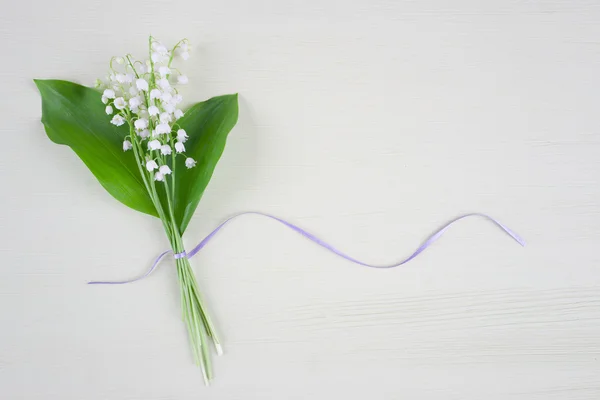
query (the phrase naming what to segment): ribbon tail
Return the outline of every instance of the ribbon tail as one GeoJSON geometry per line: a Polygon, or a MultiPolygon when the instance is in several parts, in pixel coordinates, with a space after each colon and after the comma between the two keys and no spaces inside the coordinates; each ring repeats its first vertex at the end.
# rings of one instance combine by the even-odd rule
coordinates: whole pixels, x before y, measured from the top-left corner
{"type": "Polygon", "coordinates": [[[91,285],[98,284],[106,284],[115,285],[132,283],[143,279],[149,276],[157,267],[164,257],[168,254],[172,252],[171,250],[167,250],[162,253],[157,257],[149,270],[144,274],[136,278],[128,280],[122,281],[92,281],[87,283],[91,285]]]}

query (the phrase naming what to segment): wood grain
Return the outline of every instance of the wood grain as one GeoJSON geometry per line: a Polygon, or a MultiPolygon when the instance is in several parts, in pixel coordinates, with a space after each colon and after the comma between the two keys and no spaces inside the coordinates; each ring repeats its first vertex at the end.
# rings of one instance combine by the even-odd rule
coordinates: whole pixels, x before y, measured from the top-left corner
{"type": "Polygon", "coordinates": [[[0,121],[3,155],[0,159],[0,398],[14,400],[316,399],[328,399],[595,400],[600,398],[600,161],[600,121],[597,110],[600,90],[600,3],[591,0],[505,1],[322,0],[318,1],[92,1],[60,0],[6,4],[0,15],[1,80],[0,121]],[[249,216],[227,227],[192,263],[225,342],[225,355],[215,360],[216,384],[207,389],[192,362],[179,309],[176,277],[169,261],[146,281],[124,287],[87,287],[87,280],[130,278],[142,271],[167,244],[157,221],[123,207],[108,196],[69,149],[51,144],[40,124],[40,102],[32,78],[61,78],[89,84],[106,73],[109,57],[128,52],[140,55],[149,33],[169,43],[186,35],[194,45],[191,61],[181,66],[191,80],[183,96],[189,103],[224,93],[240,93],[240,118],[185,238],[189,248],[226,217],[243,210],[258,210],[282,216],[323,237],[351,255],[376,263],[391,262],[411,253],[429,233],[458,214],[481,211],[499,219],[529,241],[522,249],[485,220],[462,221],[422,256],[402,268],[381,272],[350,265],[273,223],[249,216]]]}

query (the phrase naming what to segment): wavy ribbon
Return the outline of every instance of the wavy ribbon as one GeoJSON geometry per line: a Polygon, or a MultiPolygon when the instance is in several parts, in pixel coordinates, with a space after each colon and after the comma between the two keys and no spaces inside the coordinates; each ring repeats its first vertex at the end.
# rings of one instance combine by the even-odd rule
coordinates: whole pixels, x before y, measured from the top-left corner
{"type": "MultiPolygon", "coordinates": [[[[218,226],[197,245],[189,252],[185,252],[174,254],[175,259],[184,257],[191,258],[203,249],[210,240],[227,224],[234,219],[244,215],[252,214],[267,217],[280,223],[295,231],[311,241],[342,258],[356,264],[371,268],[375,268],[384,269],[397,267],[409,262],[416,257],[440,238],[451,225],[458,221],[471,216],[479,216],[488,219],[500,228],[522,246],[525,246],[525,241],[516,233],[495,219],[487,215],[479,213],[474,213],[463,215],[449,222],[434,233],[419,247],[407,258],[397,263],[386,265],[377,265],[364,262],[354,258],[337,249],[331,245],[307,231],[289,222],[275,216],[258,212],[243,212],[227,219],[218,226]]],[[[135,282],[145,278],[152,273],[167,254],[172,253],[171,249],[162,253],[158,256],[149,270],[141,276],[136,278],[124,281],[96,281],[88,282],[88,284],[125,284],[135,282]]]]}

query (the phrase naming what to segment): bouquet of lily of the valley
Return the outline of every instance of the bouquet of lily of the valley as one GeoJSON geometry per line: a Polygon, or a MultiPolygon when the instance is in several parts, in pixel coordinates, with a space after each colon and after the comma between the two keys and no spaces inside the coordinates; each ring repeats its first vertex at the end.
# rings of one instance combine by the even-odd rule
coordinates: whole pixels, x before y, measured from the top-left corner
{"type": "Polygon", "coordinates": [[[94,89],[71,82],[58,80],[34,80],[42,96],[42,119],[47,135],[53,142],[71,147],[109,193],[115,198],[132,209],[160,218],[175,257],[180,287],[182,310],[195,360],[202,370],[207,384],[212,377],[209,342],[213,343],[217,354],[222,352],[217,333],[205,306],[182,242],[182,236],[198,204],[224,148],[228,134],[238,120],[237,95],[223,95],[194,105],[186,110],[182,109],[182,97],[177,87],[188,83],[188,78],[175,66],[189,57],[189,43],[185,38],[170,49],[150,36],[148,46],[148,59],[143,61],[129,55],[111,58],[109,74],[104,82],[98,80],[94,89]]]}

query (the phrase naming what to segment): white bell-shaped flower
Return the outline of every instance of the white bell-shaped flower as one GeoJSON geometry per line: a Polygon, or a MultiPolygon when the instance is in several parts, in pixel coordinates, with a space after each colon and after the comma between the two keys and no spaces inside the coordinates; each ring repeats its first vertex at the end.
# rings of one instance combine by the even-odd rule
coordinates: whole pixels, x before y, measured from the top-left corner
{"type": "Polygon", "coordinates": [[[185,51],[180,54],[180,55],[183,60],[188,60],[189,58],[189,53],[186,51],[185,51]]]}
{"type": "Polygon", "coordinates": [[[141,104],[141,99],[138,97],[132,97],[129,101],[129,105],[132,110],[137,109],[141,104]]]}
{"type": "Polygon", "coordinates": [[[171,174],[171,170],[169,166],[165,165],[161,165],[163,166],[160,166],[159,171],[161,173],[164,175],[166,175],[171,174]]]}
{"type": "Polygon", "coordinates": [[[129,140],[125,140],[123,143],[123,151],[127,151],[133,148],[132,144],[129,140]]]}
{"type": "Polygon", "coordinates": [[[143,130],[147,128],[148,126],[148,120],[147,120],[143,118],[139,118],[141,119],[137,119],[134,123],[134,125],[137,130],[143,130]]]}
{"type": "Polygon", "coordinates": [[[171,74],[171,70],[169,67],[165,66],[160,66],[158,70],[161,77],[164,78],[171,74]]]}
{"type": "Polygon", "coordinates": [[[175,144],[175,150],[177,153],[181,153],[185,151],[185,147],[183,143],[184,142],[178,141],[175,144]]]}
{"type": "Polygon", "coordinates": [[[154,180],[157,181],[164,181],[164,174],[163,174],[160,172],[156,172],[154,176],[154,180]]]}
{"type": "Polygon", "coordinates": [[[166,112],[162,112],[164,113],[161,113],[159,118],[161,123],[165,123],[167,124],[171,122],[172,118],[170,114],[166,112]]]}
{"type": "Polygon", "coordinates": [[[158,164],[153,160],[148,160],[146,163],[146,169],[151,172],[158,168],[158,164]]]}
{"type": "Polygon", "coordinates": [[[174,113],[175,109],[175,105],[171,103],[163,103],[163,108],[164,108],[166,112],[170,113],[174,113]]]}
{"type": "Polygon", "coordinates": [[[111,115],[113,113],[113,109],[109,104],[107,107],[106,105],[105,111],[107,115],[111,115]]]}
{"type": "Polygon", "coordinates": [[[188,169],[192,168],[196,165],[196,161],[193,159],[188,157],[185,161],[185,165],[188,169]]]}
{"type": "Polygon", "coordinates": [[[183,143],[187,141],[188,137],[188,136],[185,130],[183,129],[179,129],[177,132],[177,139],[178,141],[183,143]]]}
{"type": "Polygon", "coordinates": [[[168,51],[167,47],[162,44],[163,43],[157,42],[156,41],[152,44],[152,49],[153,47],[154,51],[161,55],[166,55],[168,51]]]}
{"type": "Polygon", "coordinates": [[[117,109],[122,110],[126,107],[126,103],[124,99],[121,97],[119,97],[115,99],[113,104],[117,109]]]}
{"type": "Polygon", "coordinates": [[[103,97],[106,97],[108,99],[113,99],[115,98],[115,94],[114,90],[110,89],[105,89],[103,93],[103,97]]]}
{"type": "Polygon", "coordinates": [[[159,140],[155,139],[148,143],[148,149],[151,150],[151,151],[160,149],[161,145],[161,143],[159,140]]]}
{"type": "Polygon", "coordinates": [[[167,93],[163,93],[161,100],[164,103],[170,103],[173,99],[173,97],[171,93],[165,92],[167,93]]]}
{"type": "Polygon", "coordinates": [[[161,123],[156,126],[156,134],[159,135],[163,134],[167,134],[171,132],[171,128],[169,124],[165,123],[161,123]]]}
{"type": "Polygon", "coordinates": [[[171,147],[167,144],[163,145],[162,145],[160,149],[162,155],[169,155],[173,152],[172,151],[171,147]]]}
{"type": "Polygon", "coordinates": [[[148,91],[149,86],[147,81],[145,79],[141,78],[140,78],[136,80],[136,86],[138,90],[143,91],[148,91]]]}
{"type": "Polygon", "coordinates": [[[148,129],[145,129],[141,131],[137,134],[143,139],[145,139],[149,137],[150,133],[148,129]]]}
{"type": "Polygon", "coordinates": [[[111,123],[117,126],[120,126],[124,124],[125,123],[125,119],[120,115],[116,115],[111,119],[111,123]]]}
{"type": "Polygon", "coordinates": [[[164,78],[160,78],[157,83],[159,87],[163,88],[161,89],[166,89],[170,88],[170,84],[168,80],[169,79],[164,78]]]}
{"type": "Polygon", "coordinates": [[[158,89],[152,89],[150,92],[150,99],[152,100],[156,99],[160,99],[162,96],[162,92],[158,89]]]}
{"type": "Polygon", "coordinates": [[[153,105],[148,108],[148,112],[150,116],[155,116],[159,114],[160,112],[160,110],[154,105],[153,105]]]}
{"type": "Polygon", "coordinates": [[[177,79],[178,83],[181,84],[187,84],[188,82],[188,77],[185,75],[179,75],[177,79]]]}
{"type": "Polygon", "coordinates": [[[177,119],[181,118],[184,114],[182,110],[178,109],[177,108],[174,112],[174,117],[177,119]]]}

